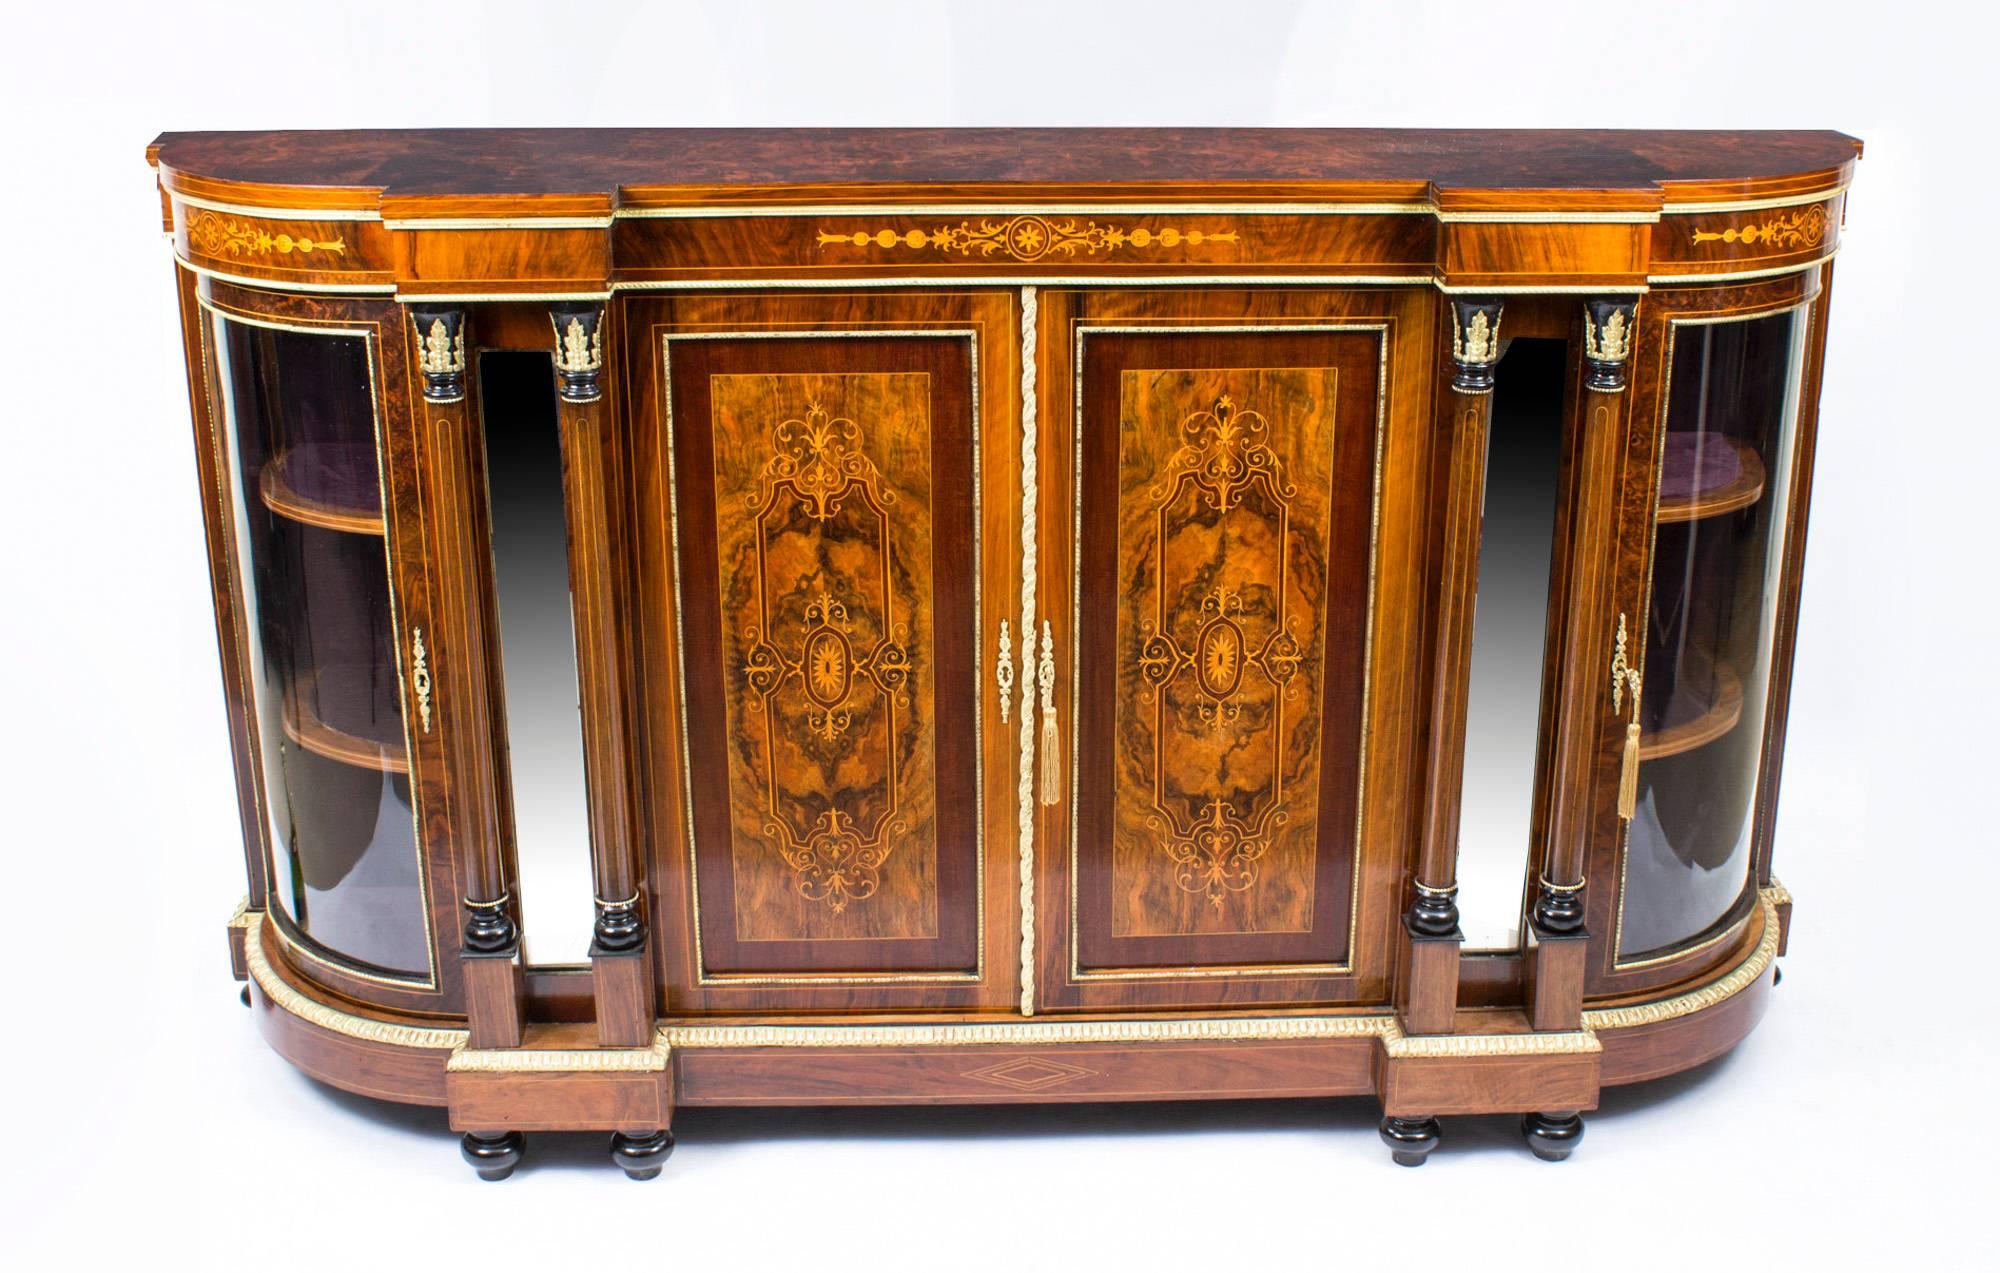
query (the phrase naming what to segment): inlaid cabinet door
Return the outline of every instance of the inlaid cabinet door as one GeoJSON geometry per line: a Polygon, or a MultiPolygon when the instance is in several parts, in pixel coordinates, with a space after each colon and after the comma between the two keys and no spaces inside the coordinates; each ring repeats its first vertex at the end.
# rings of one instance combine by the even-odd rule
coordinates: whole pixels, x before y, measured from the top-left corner
{"type": "Polygon", "coordinates": [[[1006,296],[682,301],[635,328],[656,373],[658,440],[639,455],[641,514],[669,537],[641,605],[663,618],[645,662],[658,739],[679,735],[678,751],[654,746],[650,769],[661,796],[656,873],[679,882],[688,941],[667,959],[668,1008],[998,1004],[1009,998],[1014,973],[995,953],[1011,929],[996,852],[1010,843],[1014,752],[1005,746],[994,663],[1016,532],[1003,456],[1016,427],[1005,396],[980,389],[986,323],[1003,332],[1011,319],[1006,296]]]}
{"type": "Polygon", "coordinates": [[[1068,450],[1043,498],[1073,516],[1044,599],[1055,640],[1063,783],[1043,822],[1043,895],[1053,898],[1042,973],[1050,1006],[1225,1005],[1234,1002],[1352,1002],[1382,997],[1387,964],[1381,917],[1358,906],[1395,889],[1359,887],[1365,870],[1393,870],[1397,797],[1378,767],[1401,772],[1405,741],[1377,727],[1400,708],[1406,662],[1410,643],[1377,646],[1383,586],[1402,587],[1412,564],[1412,505],[1403,497],[1384,509],[1384,477],[1411,458],[1391,443],[1399,341],[1422,340],[1400,300],[1274,293],[1258,297],[1050,297],[1068,331],[1056,345],[1069,363],[1053,429],[1068,450]]]}

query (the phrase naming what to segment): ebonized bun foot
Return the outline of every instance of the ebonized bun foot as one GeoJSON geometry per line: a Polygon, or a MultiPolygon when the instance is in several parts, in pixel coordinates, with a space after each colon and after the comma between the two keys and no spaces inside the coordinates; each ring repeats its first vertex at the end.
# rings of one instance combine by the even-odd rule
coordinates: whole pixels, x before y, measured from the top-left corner
{"type": "Polygon", "coordinates": [[[621,1132],[613,1134],[609,1151],[614,1162],[624,1170],[628,1177],[635,1180],[649,1180],[659,1176],[676,1143],[670,1131],[663,1129],[648,1136],[634,1137],[621,1132]]]}
{"type": "Polygon", "coordinates": [[[247,981],[241,988],[239,994],[240,1003],[247,1008],[252,1006],[252,1001],[251,992],[247,981]]]}
{"type": "Polygon", "coordinates": [[[1577,1113],[1557,1114],[1530,1113],[1523,1120],[1523,1133],[1530,1149],[1540,1160],[1558,1163],[1568,1158],[1584,1135],[1584,1122],[1577,1113]]]}
{"type": "Polygon", "coordinates": [[[525,1144],[523,1136],[518,1132],[506,1132],[491,1136],[468,1132],[461,1140],[461,1152],[466,1162],[472,1166],[482,1180],[497,1181],[506,1179],[520,1162],[525,1144]]]}
{"type": "Polygon", "coordinates": [[[1436,1118],[1407,1118],[1390,1116],[1383,1119],[1379,1128],[1380,1137],[1391,1150],[1394,1161],[1401,1166],[1414,1167],[1423,1165],[1428,1155],[1440,1142],[1441,1127],[1436,1118]]]}

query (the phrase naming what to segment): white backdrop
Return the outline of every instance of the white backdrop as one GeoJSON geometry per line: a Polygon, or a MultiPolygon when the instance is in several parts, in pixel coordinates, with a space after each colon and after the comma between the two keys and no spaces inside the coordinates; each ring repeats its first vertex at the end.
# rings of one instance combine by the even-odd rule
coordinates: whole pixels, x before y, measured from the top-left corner
{"type": "Polygon", "coordinates": [[[1958,5],[1196,3],[824,4],[387,4],[304,0],[229,7],[185,1],[142,6],[18,5],[7,16],[4,253],[12,300],[5,408],[0,697],[0,951],[5,957],[0,1233],[32,1270],[167,1253],[285,1268],[532,1260],[559,1251],[609,1267],[1250,1267],[1402,1257],[1442,1267],[1580,1262],[1681,1268],[1759,1257],[1804,1267],[1967,1262],[1992,1191],[1986,1081],[1996,1033],[1980,973],[1994,901],[1992,620],[1993,376],[1991,29],[1972,30],[1958,5]],[[528,1164],[504,1186],[476,1182],[438,1114],[377,1106],[305,1080],[258,1040],[227,976],[222,923],[243,888],[169,264],[142,147],[160,129],[515,124],[1012,124],[1837,127],[1865,138],[1834,298],[1777,867],[1799,899],[1786,978],[1763,1025],[1734,1055],[1691,1076],[1608,1095],[1576,1157],[1557,1168],[1530,1159],[1510,1118],[1448,1120],[1445,1145],[1419,1173],[1390,1167],[1370,1101],[1003,1111],[685,1112],[665,1176],[636,1186],[609,1166],[600,1136],[532,1136],[528,1164]]]}

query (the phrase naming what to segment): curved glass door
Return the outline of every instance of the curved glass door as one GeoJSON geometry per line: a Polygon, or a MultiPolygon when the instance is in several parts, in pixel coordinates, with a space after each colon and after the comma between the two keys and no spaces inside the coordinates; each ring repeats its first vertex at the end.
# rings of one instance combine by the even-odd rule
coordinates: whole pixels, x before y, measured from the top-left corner
{"type": "Polygon", "coordinates": [[[1784,552],[1808,311],[1803,307],[1744,320],[1671,323],[1670,367],[1660,453],[1650,590],[1644,622],[1637,799],[1629,822],[1618,938],[1619,961],[1628,964],[1670,954],[1730,916],[1749,887],[1773,639],[1784,552]]]}
{"type": "Polygon", "coordinates": [[[431,969],[388,571],[371,351],[367,334],[288,326],[210,313],[215,403],[229,452],[224,480],[235,530],[234,559],[243,606],[244,659],[260,767],[259,799],[271,852],[273,903],[297,933],[345,961],[400,978],[429,980],[431,969]]]}

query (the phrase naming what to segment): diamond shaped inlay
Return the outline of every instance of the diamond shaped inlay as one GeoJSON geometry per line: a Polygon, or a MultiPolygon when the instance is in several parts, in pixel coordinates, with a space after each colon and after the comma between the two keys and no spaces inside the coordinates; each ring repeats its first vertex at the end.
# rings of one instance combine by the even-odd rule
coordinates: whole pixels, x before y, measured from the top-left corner
{"type": "Polygon", "coordinates": [[[1012,1059],[964,1073],[963,1077],[976,1079],[1021,1091],[1040,1091],[1082,1078],[1097,1075],[1097,1071],[1046,1058],[1030,1056],[1012,1059]]]}

